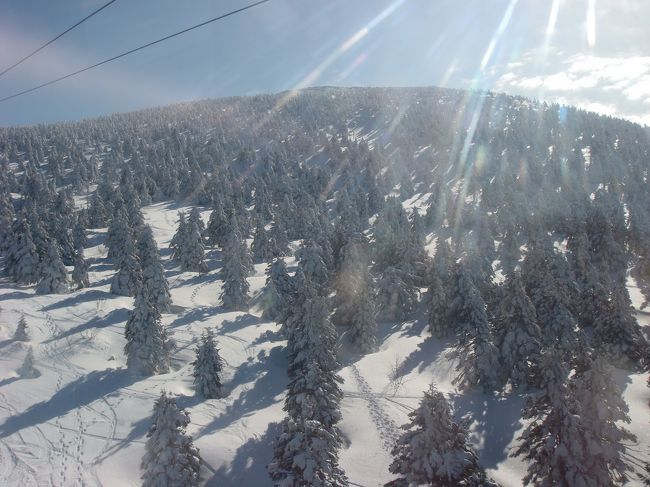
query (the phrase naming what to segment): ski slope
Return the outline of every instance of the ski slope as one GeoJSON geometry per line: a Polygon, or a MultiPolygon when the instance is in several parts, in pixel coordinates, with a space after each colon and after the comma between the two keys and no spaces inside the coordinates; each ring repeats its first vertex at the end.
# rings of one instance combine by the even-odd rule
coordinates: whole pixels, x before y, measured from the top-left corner
{"type": "MultiPolygon", "coordinates": [[[[143,208],[145,219],[151,225],[164,261],[174,306],[162,319],[177,345],[171,373],[145,378],[131,374],[125,367],[123,329],[133,299],[109,294],[110,280],[114,272],[102,243],[107,229],[91,230],[86,254],[90,267],[88,288],[65,295],[35,295],[32,287],[19,287],[2,280],[0,290],[0,486],[139,486],[140,464],[153,404],[162,389],[180,396],[178,403],[190,412],[192,422],[189,428],[204,461],[203,477],[206,485],[269,486],[265,468],[271,458],[278,423],[285,416],[282,407],[287,382],[284,343],[277,334],[278,325],[262,320],[254,300],[265,283],[265,264],[258,264],[250,281],[253,304],[249,313],[227,312],[220,308],[219,250],[207,251],[208,274],[181,273],[169,262],[167,246],[176,228],[176,213],[184,207],[167,202],[143,208]],[[206,327],[214,327],[226,368],[224,379],[227,398],[204,401],[193,396],[191,363],[199,336],[206,327]],[[35,364],[41,375],[34,379],[21,379],[16,374],[30,345],[34,347],[35,364]],[[25,314],[32,342],[16,343],[11,340],[21,312],[25,314]]],[[[379,324],[380,351],[362,357],[341,351],[343,392],[341,429],[346,440],[339,457],[352,485],[377,486],[389,480],[390,449],[408,415],[432,380],[450,398],[457,416],[471,418],[473,441],[489,474],[505,486],[519,486],[527,465],[507,456],[523,426],[519,418],[524,397],[513,395],[504,397],[475,394],[459,395],[451,383],[455,374],[449,351],[452,344],[431,338],[426,330],[426,320],[422,309],[414,322],[379,324]]],[[[638,463],[650,461],[650,438],[647,375],[616,372],[631,411],[631,429],[638,437],[638,443],[630,448],[638,463]]],[[[636,306],[641,298],[632,284],[630,290],[636,306]]],[[[639,312],[639,319],[647,326],[650,316],[639,312]]],[[[290,272],[295,266],[294,259],[286,259],[290,272]]],[[[630,485],[643,485],[635,479],[630,485]]]]}

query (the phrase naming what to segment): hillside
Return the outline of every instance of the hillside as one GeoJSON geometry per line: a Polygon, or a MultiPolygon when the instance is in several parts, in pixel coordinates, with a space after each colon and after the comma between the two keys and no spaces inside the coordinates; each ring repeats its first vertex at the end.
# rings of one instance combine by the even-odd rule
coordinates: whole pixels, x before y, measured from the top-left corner
{"type": "MultiPolygon", "coordinates": [[[[566,365],[566,397],[572,400],[587,357],[603,357],[628,409],[635,440],[625,441],[630,485],[642,486],[650,456],[648,369],[649,314],[642,306],[650,296],[650,217],[647,179],[650,159],[650,140],[641,126],[568,108],[507,96],[430,88],[412,89],[318,88],[301,92],[198,102],[67,124],[0,129],[0,237],[5,273],[0,286],[0,485],[141,485],[140,469],[154,404],[165,389],[192,418],[187,430],[200,450],[204,485],[273,485],[267,472],[282,425],[287,387],[301,342],[289,343],[309,316],[297,303],[324,302],[336,333],[334,369],[324,371],[341,376],[338,463],[352,485],[379,486],[396,477],[388,469],[400,430],[432,382],[446,396],[456,419],[465,418],[480,467],[503,487],[521,485],[530,462],[512,455],[529,420],[521,419],[525,401],[544,390],[549,355],[566,365]],[[147,280],[141,250],[145,225],[151,228],[171,297],[171,307],[161,310],[161,324],[175,344],[166,373],[142,374],[127,365],[125,326],[136,305],[133,296],[116,295],[113,281],[131,252],[147,280]],[[222,399],[204,399],[194,393],[192,362],[203,331],[212,326],[224,364],[222,399]],[[534,312],[533,350],[509,352],[506,329],[517,335],[524,327],[502,303],[517,302],[510,294],[518,282],[534,312]],[[269,319],[267,267],[280,257],[296,287],[289,291],[279,316],[269,319]],[[474,363],[479,338],[490,344],[500,380],[486,387],[489,370],[476,361],[479,380],[457,383],[462,364],[474,363]],[[236,256],[248,286],[245,306],[225,306],[222,295],[236,256]],[[188,215],[194,210],[206,228],[197,239],[173,243],[181,211],[188,215]],[[52,278],[52,242],[68,273],[66,288],[43,290],[42,281],[52,278]],[[359,335],[355,335],[364,287],[377,308],[359,335]],[[183,250],[198,243],[204,253],[202,273],[190,269],[183,250]],[[70,281],[83,247],[89,283],[80,289],[70,281]],[[36,378],[18,374],[30,346],[33,350],[36,378]],[[13,339],[22,314],[28,324],[28,341],[13,339]],[[33,248],[34,270],[25,265],[28,240],[33,248]],[[242,254],[252,254],[253,268],[247,271],[242,254]],[[320,265],[329,277],[318,284],[320,265]],[[138,252],[122,248],[130,239],[138,252]],[[279,243],[284,232],[288,251],[279,243]]],[[[140,294],[141,281],[130,294],[140,294]]]]}

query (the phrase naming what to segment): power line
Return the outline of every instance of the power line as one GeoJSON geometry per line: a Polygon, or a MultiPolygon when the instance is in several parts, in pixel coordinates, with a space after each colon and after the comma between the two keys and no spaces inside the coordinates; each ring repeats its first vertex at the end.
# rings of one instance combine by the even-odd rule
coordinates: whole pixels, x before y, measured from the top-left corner
{"type": "Polygon", "coordinates": [[[164,41],[225,18],[255,7],[270,1],[271,0],[261,0],[205,21],[164,37],[140,46],[99,62],[76,71],[33,87],[2,98],[0,98],[0,103],[17,97],[37,90],[74,76],[89,70],[108,63],[164,41]]]}
{"type": "Polygon", "coordinates": [[[107,7],[117,0],[110,0],[105,4],[94,11],[67,29],[55,37],[32,52],[5,69],[0,73],[0,77],[6,73],[19,65],[25,61],[69,32],[107,7]]]}

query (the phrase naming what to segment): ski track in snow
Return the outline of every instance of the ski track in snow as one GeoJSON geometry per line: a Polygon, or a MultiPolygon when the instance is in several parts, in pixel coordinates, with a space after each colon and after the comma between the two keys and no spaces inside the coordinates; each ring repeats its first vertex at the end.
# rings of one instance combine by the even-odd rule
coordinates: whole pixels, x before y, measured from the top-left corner
{"type": "MultiPolygon", "coordinates": [[[[73,485],[74,481],[84,486],[101,485],[94,471],[93,465],[96,461],[110,446],[114,438],[117,421],[116,413],[106,398],[102,397],[102,403],[106,405],[110,412],[110,416],[99,410],[91,404],[82,405],[70,411],[65,416],[58,415],[53,422],[58,434],[57,444],[48,453],[52,470],[50,477],[51,485],[73,485]],[[100,418],[107,424],[107,434],[101,438],[105,440],[103,448],[100,453],[89,459],[84,456],[84,446],[88,424],[87,416],[93,417],[93,424],[100,418]],[[64,424],[64,420],[73,418],[73,426],[64,424]]],[[[49,312],[42,310],[45,320],[45,324],[50,336],[48,343],[43,344],[43,350],[49,362],[48,367],[57,374],[55,386],[55,395],[60,393],[66,378],[69,382],[82,379],[84,375],[83,371],[68,359],[68,355],[71,351],[73,346],[69,335],[60,336],[63,332],[49,312]],[[66,341],[63,347],[55,345],[62,339],[66,341]]],[[[89,311],[90,315],[97,316],[103,308],[105,300],[100,298],[97,302],[95,311],[89,311]]],[[[87,339],[92,340],[100,331],[95,327],[87,339]]],[[[85,316],[73,315],[86,322],[89,318],[85,316]]]]}
{"type": "Polygon", "coordinates": [[[400,435],[399,429],[395,423],[388,415],[377,399],[377,397],[367,382],[361,374],[356,364],[352,364],[350,368],[354,379],[356,382],[362,398],[367,402],[370,415],[381,438],[383,448],[389,453],[395,445],[400,435]]]}

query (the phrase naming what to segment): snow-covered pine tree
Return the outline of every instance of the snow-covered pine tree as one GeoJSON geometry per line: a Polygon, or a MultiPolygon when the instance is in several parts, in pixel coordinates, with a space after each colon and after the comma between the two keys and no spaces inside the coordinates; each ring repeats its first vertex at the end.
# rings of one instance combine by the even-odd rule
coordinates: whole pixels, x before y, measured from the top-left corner
{"type": "Polygon", "coordinates": [[[184,251],[184,245],[186,242],[187,220],[184,212],[179,210],[178,215],[178,225],[177,229],[175,233],[170,241],[169,247],[171,250],[171,258],[181,264],[182,259],[182,255],[184,251]]]}
{"type": "Polygon", "coordinates": [[[513,387],[516,387],[535,384],[535,365],[540,348],[540,330],[536,320],[535,309],[525,292],[519,273],[516,272],[507,276],[503,286],[502,298],[495,311],[495,343],[499,350],[502,369],[508,375],[513,387]]]}
{"type": "Polygon", "coordinates": [[[222,397],[222,385],[220,375],[223,368],[223,362],[219,354],[219,350],[215,341],[214,332],[209,328],[203,332],[200,343],[197,347],[195,360],[192,362],[194,382],[197,394],[207,399],[214,399],[222,397]]]}
{"type": "Polygon", "coordinates": [[[392,267],[388,267],[383,271],[377,285],[378,291],[379,321],[402,321],[408,318],[417,305],[418,297],[418,290],[412,285],[406,282],[404,272],[392,267]]]}
{"type": "Polygon", "coordinates": [[[439,338],[443,338],[447,337],[451,329],[451,325],[449,315],[449,303],[440,278],[434,273],[430,280],[428,292],[429,296],[428,311],[428,319],[429,329],[432,334],[439,338]]]}
{"type": "Polygon", "coordinates": [[[30,284],[38,282],[40,265],[38,252],[32,238],[31,230],[27,222],[17,220],[12,234],[13,240],[10,245],[5,260],[5,271],[17,284],[30,284]]]}
{"type": "Polygon", "coordinates": [[[509,228],[504,232],[498,248],[498,259],[500,263],[500,267],[503,274],[506,275],[513,273],[517,267],[520,257],[520,246],[517,233],[515,228],[509,228]]]}
{"type": "Polygon", "coordinates": [[[620,424],[630,422],[627,406],[622,396],[622,391],[611,377],[611,369],[604,358],[598,353],[585,351],[578,359],[577,371],[569,380],[570,391],[576,402],[576,414],[581,418],[581,442],[585,449],[584,458],[587,462],[584,469],[589,481],[588,485],[600,486],[623,485],[629,480],[628,473],[632,471],[626,445],[636,441],[636,437],[620,424]]]}
{"type": "Polygon", "coordinates": [[[271,245],[273,257],[282,257],[290,254],[289,243],[286,230],[280,221],[276,219],[272,224],[269,230],[268,235],[271,245]]]}
{"type": "Polygon", "coordinates": [[[206,228],[205,223],[204,223],[199,210],[197,206],[193,206],[188,217],[188,223],[191,223],[195,225],[201,235],[202,235],[206,228]]]}
{"type": "Polygon", "coordinates": [[[40,376],[40,372],[35,368],[34,364],[33,347],[29,346],[25,357],[22,365],[17,371],[20,378],[25,379],[31,379],[36,378],[40,376]]]}
{"type": "Polygon", "coordinates": [[[362,234],[339,228],[339,231],[345,231],[345,234],[335,234],[341,242],[336,242],[336,246],[341,246],[336,255],[336,272],[334,276],[332,286],[336,292],[335,303],[336,308],[332,321],[338,326],[349,326],[352,320],[354,309],[358,302],[357,293],[368,277],[369,258],[368,253],[368,243],[366,237],[362,234]]]}
{"type": "Polygon", "coordinates": [[[124,243],[127,238],[132,237],[133,232],[128,223],[128,217],[124,211],[118,211],[112,219],[108,228],[105,245],[108,249],[107,256],[118,266],[124,256],[124,243]]]}
{"type": "Polygon", "coordinates": [[[631,274],[635,280],[640,291],[644,299],[643,303],[641,305],[641,309],[645,309],[650,303],[650,241],[644,240],[642,244],[639,247],[641,248],[639,258],[632,269],[631,274]]]}
{"type": "Polygon", "coordinates": [[[160,398],[155,401],[152,424],[148,432],[144,455],[141,463],[143,487],[191,487],[198,486],[200,482],[200,461],[199,450],[193,444],[192,438],[186,433],[186,429],[190,422],[189,414],[184,410],[178,408],[175,398],[168,395],[163,391],[160,398]]]}
{"type": "Polygon", "coordinates": [[[125,329],[125,335],[127,342],[125,346],[125,353],[127,357],[127,366],[139,373],[149,375],[169,372],[170,353],[172,345],[162,324],[160,313],[153,302],[148,299],[143,288],[136,294],[134,308],[129,313],[125,329]]]}
{"type": "Polygon", "coordinates": [[[286,417],[282,424],[282,431],[276,443],[273,461],[266,467],[274,486],[281,487],[315,486],[328,487],[345,487],[349,484],[347,478],[339,465],[337,450],[340,442],[336,435],[328,430],[320,423],[314,420],[296,420],[286,417]]]}
{"type": "Polygon", "coordinates": [[[332,433],[338,434],[335,427],[341,419],[340,404],[343,394],[339,385],[343,380],[332,371],[323,369],[315,360],[307,364],[304,369],[297,372],[289,384],[284,409],[290,418],[297,420],[316,420],[332,433]]]}
{"type": "Polygon", "coordinates": [[[12,234],[11,230],[15,215],[14,208],[10,196],[9,191],[0,191],[0,252],[7,250],[12,240],[12,234]]]}
{"type": "Polygon", "coordinates": [[[265,286],[262,295],[263,318],[273,320],[281,320],[286,314],[291,299],[292,291],[291,279],[288,274],[284,260],[280,258],[276,258],[267,268],[266,272],[267,276],[265,286]]]}
{"type": "Polygon", "coordinates": [[[567,357],[575,350],[577,342],[577,323],[571,312],[567,294],[562,292],[562,288],[553,277],[550,272],[543,272],[538,278],[533,288],[535,295],[535,304],[537,320],[541,330],[541,343],[547,347],[554,347],[564,350],[567,357]]]}
{"type": "Polygon", "coordinates": [[[552,349],[545,349],[539,357],[539,381],[540,391],[529,396],[523,411],[522,418],[530,421],[518,439],[520,443],[512,456],[521,456],[530,461],[527,474],[524,478],[524,485],[565,485],[569,486],[580,485],[586,486],[609,485],[591,483],[589,476],[589,460],[586,456],[587,451],[583,442],[584,437],[581,431],[583,426],[579,413],[577,402],[567,387],[569,371],[560,353],[552,349]]]}
{"type": "Polygon", "coordinates": [[[461,262],[456,266],[456,296],[451,305],[450,319],[454,323],[459,342],[455,355],[459,359],[456,368],[458,375],[453,382],[466,389],[478,387],[485,391],[491,391],[496,389],[502,384],[502,380],[499,359],[499,351],[493,343],[491,329],[486,311],[486,305],[461,262]]]}
{"type": "Polygon", "coordinates": [[[413,485],[449,486],[454,485],[463,485],[463,481],[467,480],[480,471],[476,454],[469,443],[469,432],[463,424],[454,421],[450,406],[444,396],[432,384],[416,409],[409,414],[410,421],[402,427],[405,431],[398,440],[392,451],[393,461],[389,468],[390,472],[399,477],[384,485],[394,487],[405,487],[413,485]]]}
{"type": "Polygon", "coordinates": [[[629,301],[621,297],[620,293],[613,293],[602,292],[595,296],[593,315],[595,315],[592,326],[587,328],[590,332],[594,347],[604,353],[618,366],[631,370],[643,370],[650,366],[650,347],[634,315],[634,311],[629,301]]]}
{"type": "Polygon", "coordinates": [[[13,340],[19,342],[26,342],[30,340],[27,323],[24,314],[21,314],[15,333],[14,332],[13,340]]]}
{"type": "Polygon", "coordinates": [[[186,225],[180,249],[180,258],[181,268],[186,271],[198,272],[202,273],[207,272],[207,266],[204,260],[205,256],[205,251],[204,247],[201,227],[202,221],[199,216],[198,211],[195,207],[191,213],[186,225]]]}
{"type": "Polygon", "coordinates": [[[68,289],[67,271],[61,259],[56,242],[52,241],[49,246],[47,258],[41,269],[41,279],[36,289],[36,294],[59,294],[66,293],[68,289]]]}
{"type": "Polygon", "coordinates": [[[239,236],[238,232],[233,231],[225,244],[223,252],[223,267],[221,272],[224,283],[221,297],[223,306],[228,309],[237,310],[244,310],[248,309],[248,298],[249,284],[246,277],[249,271],[246,266],[245,262],[242,262],[242,255],[247,252],[245,245],[239,236]]]}
{"type": "Polygon", "coordinates": [[[121,257],[117,265],[118,270],[111,280],[111,293],[124,296],[135,296],[142,286],[142,270],[138,259],[133,241],[129,234],[125,234],[125,239],[122,243],[121,257]]]}
{"type": "Polygon", "coordinates": [[[251,246],[251,252],[254,259],[259,262],[267,261],[274,257],[275,253],[271,242],[269,236],[265,230],[263,223],[258,223],[253,238],[251,246]]]}
{"type": "Polygon", "coordinates": [[[489,336],[488,320],[485,303],[478,289],[475,285],[464,261],[460,261],[454,265],[453,274],[453,298],[449,306],[449,310],[448,317],[452,328],[460,343],[463,344],[468,340],[470,336],[476,336],[477,330],[482,329],[477,333],[480,335],[489,336]]]}
{"type": "Polygon", "coordinates": [[[456,259],[455,258],[448,242],[440,236],[437,239],[436,251],[431,263],[430,275],[436,275],[440,280],[445,292],[450,292],[452,287],[451,283],[453,282],[453,271],[456,259]]]}
{"type": "Polygon", "coordinates": [[[74,264],[74,268],[71,274],[71,278],[72,282],[76,287],[77,289],[81,289],[90,285],[88,274],[89,267],[87,262],[84,257],[83,247],[79,246],[75,253],[74,264]]]}
{"type": "Polygon", "coordinates": [[[161,313],[169,312],[171,306],[171,296],[169,290],[169,286],[164,274],[164,271],[156,242],[153,237],[153,233],[149,225],[144,225],[138,229],[137,236],[137,254],[142,271],[142,284],[143,292],[148,300],[155,305],[157,310],[161,313]]]}
{"type": "Polygon", "coordinates": [[[369,353],[375,351],[377,347],[377,326],[375,300],[374,293],[372,289],[372,281],[367,268],[359,281],[359,286],[355,293],[354,300],[355,305],[352,309],[350,325],[348,332],[348,337],[353,346],[362,353],[369,353]]]}
{"type": "Polygon", "coordinates": [[[108,219],[108,213],[103,200],[96,190],[90,197],[90,204],[88,210],[88,214],[89,224],[90,228],[100,228],[105,226],[108,219]]]}
{"type": "Polygon", "coordinates": [[[78,212],[77,217],[75,221],[75,225],[72,232],[72,238],[73,244],[75,249],[84,248],[88,245],[88,241],[86,233],[86,229],[88,224],[87,217],[87,213],[84,209],[78,212]]]}
{"type": "Polygon", "coordinates": [[[212,211],[209,218],[208,224],[204,233],[207,239],[208,245],[216,246],[215,245],[221,246],[225,243],[230,227],[230,219],[226,214],[219,200],[215,200],[212,211]]]}
{"type": "Polygon", "coordinates": [[[329,273],[327,268],[321,255],[322,249],[314,242],[310,240],[304,242],[298,252],[299,260],[299,266],[305,276],[317,289],[325,294],[327,293],[327,286],[329,279],[329,273]]]}
{"type": "Polygon", "coordinates": [[[324,370],[331,371],[335,370],[338,365],[335,355],[337,333],[329,318],[328,299],[319,292],[314,282],[308,280],[299,268],[297,272],[300,285],[296,287],[297,296],[293,304],[294,308],[286,324],[286,333],[288,342],[289,360],[288,374],[291,378],[299,371],[305,369],[308,364],[314,361],[324,370]]]}

